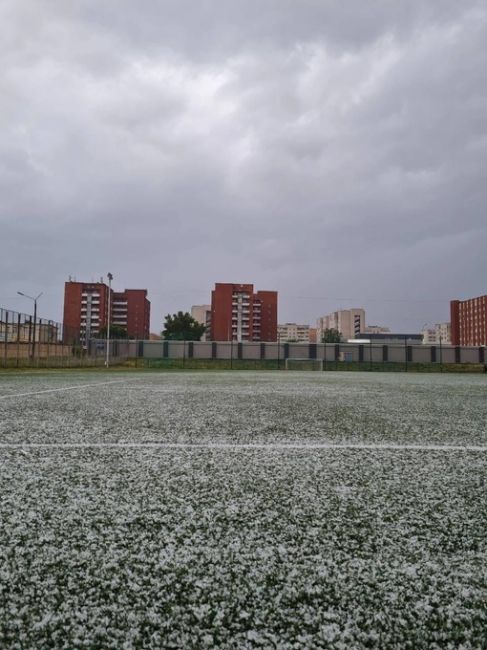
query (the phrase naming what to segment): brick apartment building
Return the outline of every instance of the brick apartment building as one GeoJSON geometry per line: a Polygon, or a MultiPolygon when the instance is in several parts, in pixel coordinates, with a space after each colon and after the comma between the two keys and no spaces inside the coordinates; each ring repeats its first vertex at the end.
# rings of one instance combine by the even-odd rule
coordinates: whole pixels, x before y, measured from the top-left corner
{"type": "Polygon", "coordinates": [[[487,345],[487,295],[461,301],[457,299],[450,302],[451,320],[451,341],[452,345],[468,346],[487,345]]]}
{"type": "Polygon", "coordinates": [[[255,341],[272,342],[277,341],[277,303],[278,295],[276,291],[259,291],[254,294],[254,285],[248,284],[216,283],[215,288],[212,292],[210,336],[212,341],[255,341]]]}
{"type": "MultiPolygon", "coordinates": [[[[109,286],[102,282],[88,283],[69,281],[65,283],[64,312],[64,327],[72,331],[76,330],[80,332],[80,338],[82,342],[97,336],[100,329],[107,326],[109,286]]],[[[124,327],[129,337],[137,339],[148,339],[150,331],[150,303],[147,297],[147,289],[127,289],[123,292],[115,292],[111,289],[110,306],[111,315],[110,324],[124,327]]]]}

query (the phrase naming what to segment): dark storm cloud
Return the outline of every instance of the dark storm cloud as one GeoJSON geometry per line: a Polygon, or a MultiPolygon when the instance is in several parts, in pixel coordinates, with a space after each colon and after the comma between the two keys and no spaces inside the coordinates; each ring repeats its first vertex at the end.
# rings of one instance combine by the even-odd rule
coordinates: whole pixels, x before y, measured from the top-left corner
{"type": "Polygon", "coordinates": [[[406,330],[448,317],[448,298],[487,293],[486,278],[487,48],[487,6],[474,1],[346,2],[266,0],[144,2],[24,2],[2,4],[0,66],[0,223],[3,244],[0,262],[0,305],[25,308],[15,291],[45,291],[43,310],[46,316],[61,316],[63,282],[70,273],[80,279],[94,279],[111,269],[119,286],[148,286],[153,302],[153,328],[157,328],[163,313],[208,300],[214,281],[248,281],[280,291],[280,320],[311,321],[334,308],[365,305],[369,319],[406,330]]]}

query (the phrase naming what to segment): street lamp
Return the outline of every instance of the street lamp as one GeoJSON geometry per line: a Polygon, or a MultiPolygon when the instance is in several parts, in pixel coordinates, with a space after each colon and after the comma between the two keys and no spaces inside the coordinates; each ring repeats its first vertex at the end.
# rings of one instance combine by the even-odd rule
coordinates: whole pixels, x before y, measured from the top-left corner
{"type": "Polygon", "coordinates": [[[31,358],[34,359],[35,351],[36,331],[37,309],[37,300],[43,295],[43,291],[35,297],[30,296],[22,292],[18,291],[17,290],[17,294],[27,298],[34,302],[34,314],[33,318],[34,318],[33,332],[32,353],[31,358]]]}
{"type": "Polygon", "coordinates": [[[108,282],[108,288],[109,286],[108,294],[107,317],[107,322],[106,345],[106,359],[105,364],[107,368],[109,367],[110,339],[110,328],[111,306],[111,282],[114,276],[110,272],[107,274],[108,282]]]}

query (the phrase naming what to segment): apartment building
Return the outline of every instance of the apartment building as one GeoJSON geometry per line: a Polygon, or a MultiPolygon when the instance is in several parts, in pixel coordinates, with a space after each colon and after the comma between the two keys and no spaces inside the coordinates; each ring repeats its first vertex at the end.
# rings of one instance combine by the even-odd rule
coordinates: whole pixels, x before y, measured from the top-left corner
{"type": "Polygon", "coordinates": [[[450,301],[451,323],[451,342],[453,345],[472,346],[483,346],[487,345],[487,295],[477,297],[463,301],[457,300],[450,301]]]}
{"type": "Polygon", "coordinates": [[[212,292],[210,338],[214,341],[258,341],[271,342],[277,340],[277,307],[278,295],[276,291],[260,291],[254,292],[254,284],[216,283],[215,288],[212,292]]]}
{"type": "Polygon", "coordinates": [[[91,338],[96,338],[100,330],[108,325],[108,305],[110,301],[110,324],[122,327],[126,330],[129,337],[137,339],[148,339],[150,327],[150,303],[147,297],[147,289],[129,289],[122,292],[114,292],[103,282],[84,283],[71,281],[65,282],[64,309],[63,325],[67,329],[80,331],[80,339],[83,344],[91,338]]]}
{"type": "Polygon", "coordinates": [[[317,338],[320,342],[326,329],[335,329],[339,331],[345,341],[346,340],[358,337],[365,332],[365,310],[361,308],[353,308],[346,310],[339,310],[325,316],[321,317],[317,320],[317,338]]]}
{"type": "Polygon", "coordinates": [[[435,324],[433,328],[424,328],[421,332],[423,339],[423,344],[428,344],[435,345],[441,343],[447,345],[451,345],[451,324],[447,322],[435,324]]]}
{"type": "Polygon", "coordinates": [[[150,302],[147,297],[147,289],[125,289],[124,292],[113,292],[112,312],[112,323],[126,329],[128,336],[137,340],[144,339],[148,339],[150,334],[150,302]]]}
{"type": "Polygon", "coordinates": [[[303,342],[310,343],[310,329],[309,325],[302,325],[294,323],[287,323],[278,325],[278,337],[281,342],[291,341],[296,342],[303,342]]]}
{"type": "Polygon", "coordinates": [[[191,315],[194,320],[203,325],[207,328],[205,333],[202,336],[200,340],[203,341],[209,340],[210,336],[211,322],[211,305],[194,305],[191,309],[191,315]]]}

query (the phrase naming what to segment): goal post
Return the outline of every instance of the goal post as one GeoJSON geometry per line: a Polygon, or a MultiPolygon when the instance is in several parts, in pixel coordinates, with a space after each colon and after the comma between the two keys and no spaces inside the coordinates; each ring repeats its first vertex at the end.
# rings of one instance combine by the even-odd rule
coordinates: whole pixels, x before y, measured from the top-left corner
{"type": "Polygon", "coordinates": [[[295,358],[285,358],[285,370],[300,370],[319,371],[323,371],[324,366],[323,359],[296,358],[295,358]]]}

